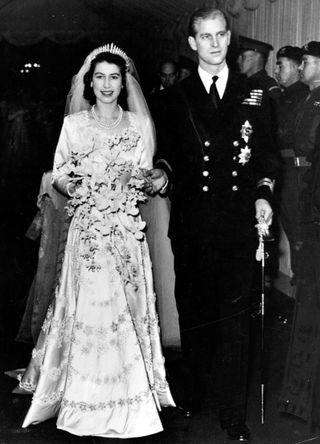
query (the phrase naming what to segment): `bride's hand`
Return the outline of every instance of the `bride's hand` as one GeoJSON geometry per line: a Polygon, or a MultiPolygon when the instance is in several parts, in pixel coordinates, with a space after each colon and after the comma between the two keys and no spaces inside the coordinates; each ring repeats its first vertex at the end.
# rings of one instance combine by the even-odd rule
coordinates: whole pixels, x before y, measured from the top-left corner
{"type": "Polygon", "coordinates": [[[72,178],[69,178],[69,180],[66,186],[67,193],[71,198],[77,189],[81,184],[82,178],[76,177],[72,178]]]}

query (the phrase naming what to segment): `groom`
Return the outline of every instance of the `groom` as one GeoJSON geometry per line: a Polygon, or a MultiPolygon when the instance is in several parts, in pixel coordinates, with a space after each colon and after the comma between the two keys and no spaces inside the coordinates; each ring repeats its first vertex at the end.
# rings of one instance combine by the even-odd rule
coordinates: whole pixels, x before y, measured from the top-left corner
{"type": "Polygon", "coordinates": [[[220,9],[204,8],[195,11],[190,20],[188,43],[198,56],[198,70],[188,78],[164,92],[161,103],[154,114],[158,136],[158,152],[156,166],[149,174],[153,184],[153,191],[170,194],[172,203],[169,233],[174,254],[176,281],[175,294],[179,316],[182,348],[182,384],[181,399],[176,399],[188,417],[200,409],[209,367],[214,371],[214,383],[219,389],[219,408],[221,425],[231,439],[249,441],[250,433],[246,425],[246,405],[249,329],[249,295],[257,238],[255,224],[262,215],[267,223],[271,224],[272,210],[270,205],[277,164],[273,153],[274,146],[262,112],[263,91],[259,89],[252,89],[247,77],[230,71],[226,62],[226,58],[231,36],[226,16],[220,9]]]}

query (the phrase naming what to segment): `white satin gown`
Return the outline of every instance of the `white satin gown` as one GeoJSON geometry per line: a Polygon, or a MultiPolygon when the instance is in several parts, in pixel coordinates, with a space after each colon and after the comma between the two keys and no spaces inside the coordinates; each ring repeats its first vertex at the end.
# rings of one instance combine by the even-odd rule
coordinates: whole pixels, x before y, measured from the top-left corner
{"type": "MultiPolygon", "coordinates": [[[[85,209],[80,205],[75,211],[69,231],[60,280],[37,343],[33,351],[30,363],[20,383],[20,388],[34,392],[30,408],[23,423],[23,428],[57,416],[57,427],[76,435],[127,438],[149,435],[163,430],[159,415],[160,406],[175,406],[166,379],[164,361],[161,348],[150,257],[145,237],[137,238],[135,229],[140,226],[141,220],[140,214],[133,216],[124,211],[112,212],[100,206],[99,215],[94,206],[85,209]],[[100,218],[94,246],[94,265],[90,267],[88,257],[88,245],[85,240],[83,226],[89,227],[96,222],[100,218]]],[[[152,162],[151,155],[143,145],[140,128],[142,124],[133,113],[125,113],[125,123],[111,132],[96,121],[90,111],[84,111],[65,118],[55,157],[53,176],[57,181],[65,179],[67,172],[66,166],[72,153],[85,154],[84,169],[92,177],[114,161],[121,162],[128,167],[151,168],[152,162]]],[[[125,199],[126,187],[123,186],[118,199],[125,199]]],[[[112,180],[115,186],[119,186],[119,178],[115,175],[112,180]]]]}

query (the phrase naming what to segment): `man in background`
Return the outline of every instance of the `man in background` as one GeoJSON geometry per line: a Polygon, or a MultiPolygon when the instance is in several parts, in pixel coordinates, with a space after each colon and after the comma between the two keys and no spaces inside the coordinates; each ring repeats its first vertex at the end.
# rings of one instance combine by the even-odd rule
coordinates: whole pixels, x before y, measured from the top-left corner
{"type": "Polygon", "coordinates": [[[185,56],[180,56],[178,65],[179,67],[179,74],[178,78],[180,82],[181,81],[188,77],[196,70],[197,66],[195,62],[189,58],[185,56]]]}
{"type": "Polygon", "coordinates": [[[304,163],[297,161],[296,155],[294,150],[295,146],[295,123],[299,109],[300,103],[306,99],[308,92],[308,87],[300,81],[299,73],[299,69],[302,59],[302,51],[299,47],[285,46],[278,50],[275,72],[275,76],[282,89],[282,93],[280,99],[278,107],[278,115],[277,142],[282,160],[282,171],[280,187],[280,216],[283,227],[289,241],[290,251],[291,270],[293,274],[292,283],[294,283],[298,267],[297,256],[300,246],[301,241],[300,228],[300,205],[299,205],[302,181],[302,177],[305,171],[304,163]]]}
{"type": "Polygon", "coordinates": [[[270,44],[243,36],[239,36],[239,44],[240,52],[238,61],[240,72],[244,74],[253,81],[254,81],[267,92],[268,97],[273,101],[278,102],[281,94],[281,91],[279,86],[275,80],[266,73],[266,66],[270,52],[274,49],[270,44]]]}
{"type": "Polygon", "coordinates": [[[151,93],[152,94],[154,94],[162,90],[174,85],[178,80],[178,66],[176,62],[172,60],[165,60],[160,63],[158,75],[158,83],[153,89],[151,93]]]}
{"type": "Polygon", "coordinates": [[[277,124],[277,109],[281,94],[281,90],[276,80],[268,75],[266,71],[266,65],[268,61],[269,55],[273,48],[270,44],[243,36],[239,36],[239,52],[238,63],[240,72],[244,74],[249,78],[253,85],[259,88],[262,88],[264,92],[266,109],[266,114],[270,119],[270,125],[274,138],[276,138],[277,124]]]}

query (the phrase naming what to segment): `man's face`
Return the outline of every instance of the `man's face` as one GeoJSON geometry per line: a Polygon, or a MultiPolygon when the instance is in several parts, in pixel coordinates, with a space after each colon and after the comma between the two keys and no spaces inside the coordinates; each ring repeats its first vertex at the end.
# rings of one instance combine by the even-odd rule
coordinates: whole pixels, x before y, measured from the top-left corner
{"type": "Polygon", "coordinates": [[[291,60],[286,57],[279,57],[277,60],[275,69],[274,73],[276,78],[280,85],[287,87],[299,80],[298,64],[291,60]]]}
{"type": "Polygon", "coordinates": [[[161,83],[164,88],[166,88],[173,85],[177,80],[178,74],[176,68],[173,64],[169,63],[165,63],[161,65],[160,73],[160,77],[161,83]]]}
{"type": "Polygon", "coordinates": [[[314,86],[314,85],[320,81],[320,58],[309,55],[304,55],[302,58],[302,63],[299,68],[300,72],[300,78],[301,82],[302,82],[310,87],[314,86]]]}
{"type": "Polygon", "coordinates": [[[223,17],[218,15],[213,19],[200,20],[196,27],[197,32],[195,36],[189,36],[188,40],[191,48],[195,51],[197,51],[199,64],[203,69],[209,72],[216,72],[223,68],[225,61],[229,44],[230,44],[230,36],[231,34],[227,27],[226,23],[223,17]]]}
{"type": "Polygon", "coordinates": [[[238,58],[238,63],[240,72],[245,75],[250,76],[253,72],[256,61],[257,54],[255,51],[251,50],[246,50],[240,54],[238,58]]]}

